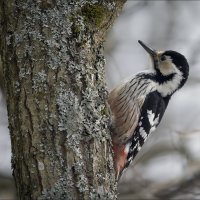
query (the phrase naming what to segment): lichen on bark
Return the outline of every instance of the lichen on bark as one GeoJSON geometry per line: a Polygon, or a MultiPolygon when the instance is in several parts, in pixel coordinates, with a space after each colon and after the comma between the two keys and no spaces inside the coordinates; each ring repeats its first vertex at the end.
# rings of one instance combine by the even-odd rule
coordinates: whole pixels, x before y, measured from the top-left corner
{"type": "Polygon", "coordinates": [[[110,136],[108,127],[109,115],[106,103],[107,93],[105,86],[103,46],[102,44],[105,33],[125,1],[119,0],[110,2],[102,1],[102,2],[82,0],[77,1],[53,0],[42,0],[38,1],[26,0],[10,0],[1,4],[4,11],[3,16],[6,22],[3,29],[3,35],[1,39],[1,54],[3,58],[3,65],[5,73],[9,122],[12,146],[12,166],[18,194],[21,199],[116,199],[116,187],[112,160],[110,136]],[[93,18],[92,24],[96,27],[101,25],[101,29],[97,31],[89,21],[93,18]],[[94,10],[99,16],[94,17],[94,10]]]}
{"type": "Polygon", "coordinates": [[[99,28],[103,21],[106,17],[108,13],[108,9],[107,7],[103,5],[99,5],[98,3],[94,4],[90,4],[88,3],[86,4],[82,7],[80,13],[81,11],[81,14],[84,18],[85,22],[90,24],[96,27],[97,28],[99,28]]]}

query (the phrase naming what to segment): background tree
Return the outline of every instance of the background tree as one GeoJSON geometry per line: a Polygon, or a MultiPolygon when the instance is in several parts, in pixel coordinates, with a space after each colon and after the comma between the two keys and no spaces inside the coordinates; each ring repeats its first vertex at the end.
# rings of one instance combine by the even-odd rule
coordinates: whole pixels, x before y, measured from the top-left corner
{"type": "Polygon", "coordinates": [[[102,45],[107,30],[113,22],[126,0],[99,1],[75,0],[68,1],[64,0],[43,0],[39,1],[9,0],[0,2],[1,28],[0,50],[4,72],[12,150],[12,166],[19,199],[112,199],[116,198],[116,188],[112,160],[110,136],[108,128],[109,118],[106,103],[107,93],[105,88],[104,73],[104,59],[102,45]]]}

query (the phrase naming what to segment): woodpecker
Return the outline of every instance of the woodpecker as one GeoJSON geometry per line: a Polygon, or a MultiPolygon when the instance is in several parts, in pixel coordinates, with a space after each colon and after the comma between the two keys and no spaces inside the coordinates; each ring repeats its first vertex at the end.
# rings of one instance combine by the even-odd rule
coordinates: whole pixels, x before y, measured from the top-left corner
{"type": "Polygon", "coordinates": [[[117,180],[121,176],[122,172],[128,167],[130,163],[139,151],[149,135],[154,131],[160,122],[166,109],[171,96],[184,85],[187,80],[189,73],[189,65],[185,57],[181,54],[175,51],[170,50],[164,51],[158,51],[151,48],[141,41],[139,40],[139,44],[147,51],[150,56],[153,66],[151,70],[140,72],[135,75],[112,90],[109,95],[108,100],[110,106],[112,117],[111,122],[111,127],[114,158],[114,165],[116,172],[117,180]]]}

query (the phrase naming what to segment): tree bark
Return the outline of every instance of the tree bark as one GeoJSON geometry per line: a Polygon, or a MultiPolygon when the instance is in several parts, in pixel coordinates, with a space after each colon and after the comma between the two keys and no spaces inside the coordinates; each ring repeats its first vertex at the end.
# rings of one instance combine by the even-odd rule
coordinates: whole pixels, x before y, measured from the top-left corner
{"type": "Polygon", "coordinates": [[[1,29],[0,50],[4,72],[12,150],[12,167],[19,199],[116,199],[116,188],[111,149],[111,141],[108,127],[109,115],[106,103],[107,93],[105,88],[104,65],[104,58],[102,45],[106,32],[123,6],[125,0],[98,1],[76,0],[9,0],[0,2],[1,29]]]}

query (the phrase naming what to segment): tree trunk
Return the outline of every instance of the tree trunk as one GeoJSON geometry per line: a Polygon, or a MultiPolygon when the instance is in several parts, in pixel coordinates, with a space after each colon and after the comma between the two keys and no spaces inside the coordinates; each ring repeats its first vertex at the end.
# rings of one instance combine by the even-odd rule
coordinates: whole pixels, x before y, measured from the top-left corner
{"type": "Polygon", "coordinates": [[[106,103],[107,93],[105,88],[104,71],[104,59],[102,45],[105,34],[124,4],[125,0],[100,1],[74,0],[9,0],[0,2],[1,28],[0,50],[3,63],[8,110],[12,149],[12,166],[19,199],[116,199],[116,187],[112,160],[110,134],[108,129],[109,117],[106,103]]]}

